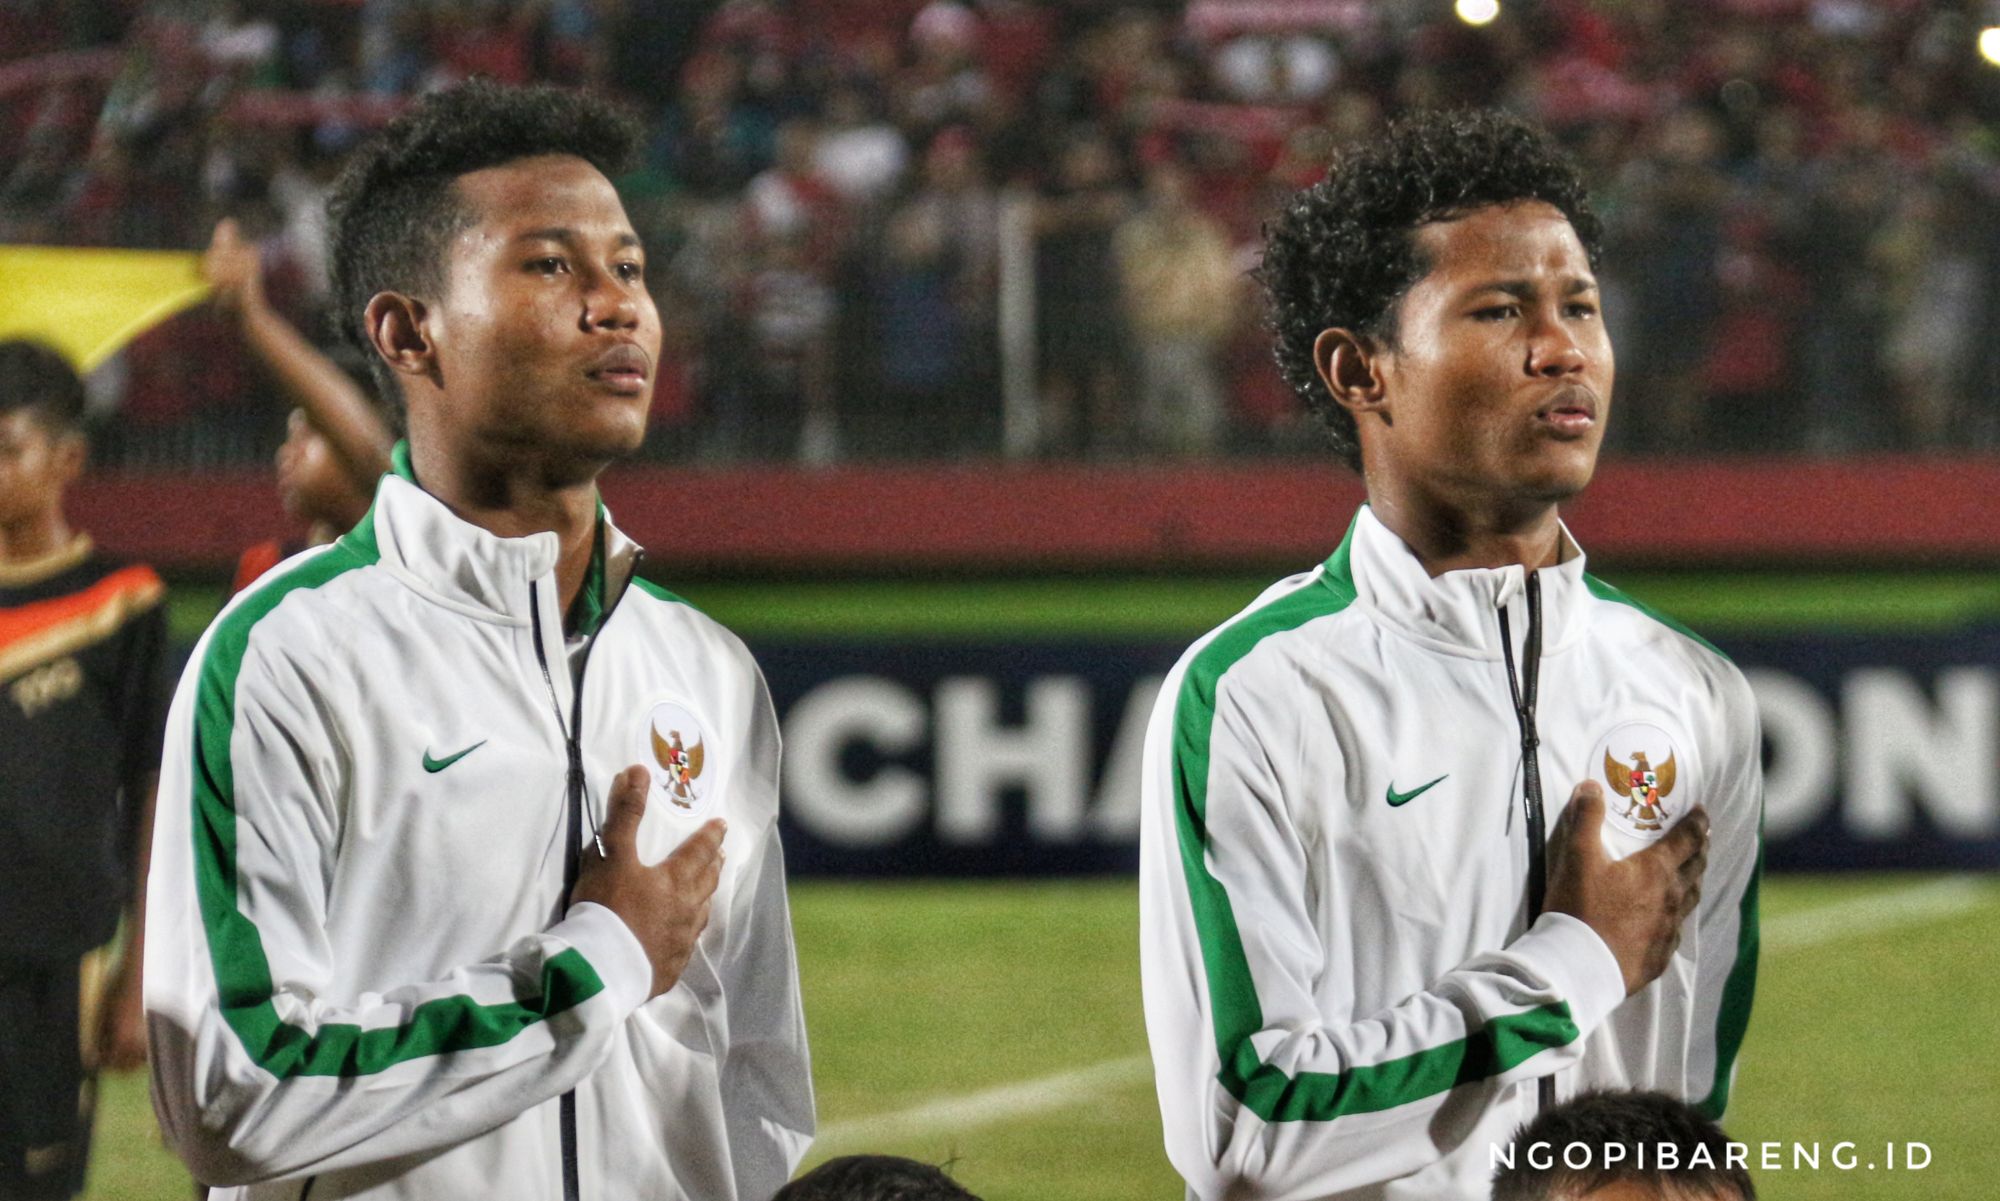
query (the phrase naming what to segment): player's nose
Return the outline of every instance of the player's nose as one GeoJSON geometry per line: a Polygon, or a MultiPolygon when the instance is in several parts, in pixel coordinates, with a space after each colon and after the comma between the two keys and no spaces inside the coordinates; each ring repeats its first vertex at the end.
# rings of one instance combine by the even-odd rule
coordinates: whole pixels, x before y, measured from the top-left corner
{"type": "Polygon", "coordinates": [[[1538,323],[1531,333],[1526,368],[1530,374],[1554,378],[1581,372],[1588,364],[1590,358],[1579,341],[1562,321],[1546,320],[1538,323]]]}
{"type": "Polygon", "coordinates": [[[584,324],[590,328],[635,328],[639,325],[640,299],[644,286],[642,281],[627,282],[608,272],[593,272],[584,296],[584,324]]]}

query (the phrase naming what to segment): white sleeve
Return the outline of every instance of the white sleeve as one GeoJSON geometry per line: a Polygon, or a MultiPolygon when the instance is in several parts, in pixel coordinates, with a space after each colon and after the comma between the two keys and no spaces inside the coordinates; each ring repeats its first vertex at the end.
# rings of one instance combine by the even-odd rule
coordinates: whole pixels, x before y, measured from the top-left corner
{"type": "Polygon", "coordinates": [[[776,809],[779,754],[776,720],[761,675],[757,673],[756,731],[746,760],[756,765],[757,778],[749,785],[768,792],[773,816],[734,883],[727,938],[718,972],[729,1004],[729,1041],[720,1081],[738,1197],[769,1197],[788,1181],[809,1148],[815,1129],[815,1104],[776,809]]]}
{"type": "Polygon", "coordinates": [[[1697,969],[1686,1072],[1682,1095],[1712,1120],[1720,1121],[1728,1105],[1737,1054],[1748,1026],[1755,988],[1759,951],[1758,885],[1761,876],[1763,794],[1760,725],[1753,695],[1742,675],[1732,668],[1718,710],[1724,721],[1716,744],[1731,748],[1716,794],[1706,801],[1710,820],[1709,854],[1698,911],[1695,918],[1697,969]]]}
{"type": "Polygon", "coordinates": [[[720,1081],[738,1197],[768,1197],[788,1181],[812,1142],[815,1121],[808,1049],[787,905],[782,851],[775,822],[760,841],[755,862],[747,864],[733,897],[730,939],[719,973],[730,1007],[729,1045],[720,1081]]]}
{"type": "Polygon", "coordinates": [[[1508,947],[1479,954],[1389,1009],[1362,1013],[1323,1012],[1324,975],[1351,971],[1347,959],[1312,922],[1312,897],[1340,882],[1317,878],[1271,758],[1296,757],[1285,746],[1286,730],[1258,729],[1234,697],[1227,677],[1214,682],[1180,670],[1169,679],[1148,735],[1141,858],[1142,964],[1147,1022],[1169,1157],[1197,1197],[1318,1198],[1408,1175],[1445,1157],[1433,1127],[1445,1105],[1484,1107],[1498,1088],[1573,1065],[1587,1036],[1624,997],[1622,975],[1609,949],[1586,925],[1564,914],[1546,914],[1508,947]]]}
{"type": "Polygon", "coordinates": [[[329,888],[343,831],[344,746],[323,663],[303,666],[307,653],[250,637],[250,622],[226,615],[199,645],[180,685],[169,718],[153,850],[145,983],[155,1106],[166,1138],[199,1180],[216,1185],[253,1183],[352,1167],[452,1145],[487,1131],[573,1086],[607,1056],[615,1029],[647,996],[652,970],[638,941],[609,909],[582,903],[552,927],[434,978],[357,996],[336,995],[337,974],[326,929],[329,888]]]}

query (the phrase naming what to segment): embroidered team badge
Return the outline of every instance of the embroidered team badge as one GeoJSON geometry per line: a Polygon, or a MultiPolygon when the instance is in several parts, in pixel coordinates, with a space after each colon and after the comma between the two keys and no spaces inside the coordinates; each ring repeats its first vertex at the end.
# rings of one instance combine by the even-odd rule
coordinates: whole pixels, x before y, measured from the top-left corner
{"type": "Polygon", "coordinates": [[[649,717],[649,736],[651,756],[656,769],[652,774],[654,789],[678,814],[691,815],[704,811],[712,789],[714,767],[701,722],[684,706],[670,701],[654,705],[649,717]]]}
{"type": "Polygon", "coordinates": [[[1655,724],[1640,722],[1622,724],[1600,740],[1592,756],[1592,771],[1607,788],[1607,831],[1615,830],[1640,843],[1649,843],[1661,837],[1693,803],[1682,775],[1682,760],[1673,737],[1655,724]]]}
{"type": "Polygon", "coordinates": [[[1664,829],[1666,798],[1674,791],[1677,772],[1676,760],[1672,754],[1656,769],[1651,766],[1643,750],[1635,752],[1630,766],[1621,763],[1608,751],[1603,765],[1613,791],[1630,802],[1625,816],[1633,822],[1636,830],[1657,831],[1664,829]]]}

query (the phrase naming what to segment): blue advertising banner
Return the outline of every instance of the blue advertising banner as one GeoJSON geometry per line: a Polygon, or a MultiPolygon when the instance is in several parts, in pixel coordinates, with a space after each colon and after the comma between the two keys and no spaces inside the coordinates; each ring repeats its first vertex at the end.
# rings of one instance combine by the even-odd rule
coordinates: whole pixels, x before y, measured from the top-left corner
{"type": "MultiPolygon", "coordinates": [[[[1185,644],[1082,641],[825,643],[760,640],[754,648],[771,684],[784,735],[784,834],[790,868],[801,874],[965,876],[1118,873],[1136,870],[1139,772],[1145,729],[1156,691],[1185,644]]],[[[1856,636],[1819,633],[1727,639],[1721,645],[1741,665],[1757,694],[1765,736],[1767,865],[1774,870],[2000,868],[2000,629],[1940,633],[1856,636]]]]}

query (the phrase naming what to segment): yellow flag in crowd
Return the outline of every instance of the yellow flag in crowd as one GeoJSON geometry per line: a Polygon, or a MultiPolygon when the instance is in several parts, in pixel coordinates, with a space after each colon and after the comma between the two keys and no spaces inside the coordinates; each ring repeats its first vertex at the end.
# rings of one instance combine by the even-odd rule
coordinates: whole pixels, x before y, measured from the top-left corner
{"type": "Polygon", "coordinates": [[[209,292],[199,272],[199,253],[7,245],[0,245],[0,339],[28,338],[46,342],[63,352],[82,373],[93,369],[139,333],[200,300],[209,292]]]}

